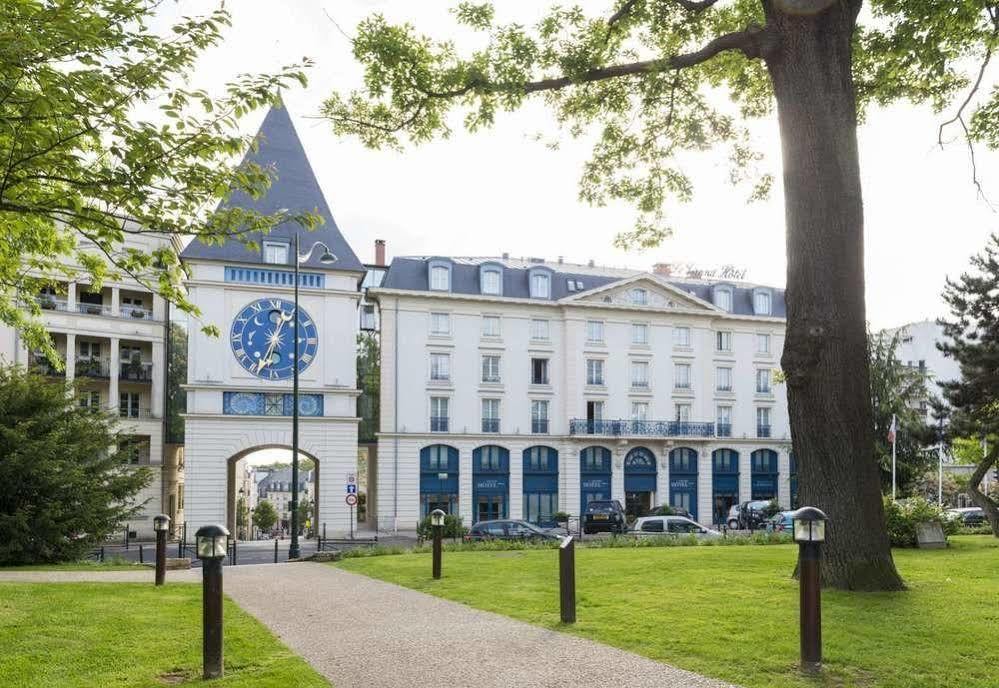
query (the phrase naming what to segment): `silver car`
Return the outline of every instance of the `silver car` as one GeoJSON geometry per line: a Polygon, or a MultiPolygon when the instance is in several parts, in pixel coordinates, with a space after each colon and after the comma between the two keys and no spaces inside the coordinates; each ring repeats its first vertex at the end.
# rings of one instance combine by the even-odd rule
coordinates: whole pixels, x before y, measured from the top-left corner
{"type": "Polygon", "coordinates": [[[710,538],[721,537],[721,533],[706,527],[688,518],[680,516],[649,516],[637,518],[632,525],[631,534],[638,536],[659,536],[668,535],[683,536],[692,534],[699,538],[710,538]]]}

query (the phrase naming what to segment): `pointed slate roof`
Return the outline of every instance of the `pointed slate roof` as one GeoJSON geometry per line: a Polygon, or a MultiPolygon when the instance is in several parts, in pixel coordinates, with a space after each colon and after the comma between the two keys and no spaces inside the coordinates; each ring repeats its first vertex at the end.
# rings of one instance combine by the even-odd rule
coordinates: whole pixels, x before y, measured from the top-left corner
{"type": "MultiPolygon", "coordinates": [[[[304,266],[313,269],[364,272],[364,268],[340,231],[333,217],[287,110],[283,105],[271,107],[257,133],[258,149],[248,151],[242,162],[253,162],[273,170],[275,177],[269,189],[260,199],[254,199],[242,192],[237,191],[220,206],[253,209],[262,213],[272,213],[280,209],[301,212],[318,212],[326,221],[311,232],[294,222],[287,222],[274,228],[266,238],[282,238],[292,240],[297,230],[304,251],[312,242],[323,241],[339,259],[332,267],[318,262],[322,251],[317,249],[304,266]]],[[[254,264],[263,264],[262,254],[248,249],[238,240],[231,239],[221,245],[207,245],[197,240],[192,240],[180,255],[185,259],[201,259],[254,264]]],[[[265,237],[261,232],[246,236],[259,244],[265,237]]]]}

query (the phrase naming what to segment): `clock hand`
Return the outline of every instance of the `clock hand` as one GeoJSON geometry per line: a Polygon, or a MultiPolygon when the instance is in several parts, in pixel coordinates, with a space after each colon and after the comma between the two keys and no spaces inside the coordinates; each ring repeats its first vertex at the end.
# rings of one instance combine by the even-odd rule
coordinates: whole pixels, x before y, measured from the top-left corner
{"type": "Polygon", "coordinates": [[[258,361],[257,370],[258,374],[265,367],[271,363],[271,357],[280,340],[279,341],[280,334],[284,324],[289,321],[294,317],[295,309],[293,309],[286,315],[283,311],[279,311],[279,320],[275,329],[270,338],[271,342],[264,356],[258,361]]]}

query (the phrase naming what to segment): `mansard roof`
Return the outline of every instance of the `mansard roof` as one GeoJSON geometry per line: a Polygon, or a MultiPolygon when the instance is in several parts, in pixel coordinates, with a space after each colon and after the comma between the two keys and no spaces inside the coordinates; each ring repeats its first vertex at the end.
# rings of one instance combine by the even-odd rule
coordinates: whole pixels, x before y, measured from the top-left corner
{"type": "MultiPolygon", "coordinates": [[[[656,282],[670,285],[709,304],[713,302],[712,289],[717,284],[724,284],[731,287],[733,292],[733,315],[754,316],[753,292],[762,285],[727,281],[687,280],[677,279],[642,271],[537,261],[489,257],[479,258],[429,256],[421,257],[398,257],[393,260],[381,285],[382,288],[430,293],[428,267],[430,262],[448,261],[451,265],[450,294],[481,295],[479,280],[479,266],[487,262],[504,266],[502,295],[490,298],[530,299],[529,273],[532,268],[545,267],[553,272],[551,302],[571,297],[575,297],[619,283],[623,285],[633,281],[637,277],[647,277],[656,282]],[[582,283],[582,290],[569,290],[569,280],[582,283]]],[[[770,317],[786,318],[786,308],[783,289],[762,286],[772,292],[772,311],[770,317]]]]}
{"type": "MultiPolygon", "coordinates": [[[[242,164],[253,162],[272,170],[275,178],[266,193],[258,200],[238,190],[221,203],[219,207],[236,207],[256,210],[265,215],[284,209],[294,212],[316,212],[326,220],[311,232],[292,221],[279,225],[266,235],[259,232],[247,234],[246,238],[260,244],[265,239],[283,239],[292,241],[297,231],[304,251],[315,242],[324,242],[339,260],[330,267],[319,262],[321,250],[316,250],[304,266],[313,269],[363,272],[364,268],[342,234],[335,221],[286,108],[280,105],[270,108],[257,134],[258,148],[247,152],[242,164]]],[[[221,245],[207,245],[195,240],[191,241],[181,254],[183,259],[201,259],[254,264],[263,264],[261,253],[247,249],[239,240],[231,239],[221,245]]]]}

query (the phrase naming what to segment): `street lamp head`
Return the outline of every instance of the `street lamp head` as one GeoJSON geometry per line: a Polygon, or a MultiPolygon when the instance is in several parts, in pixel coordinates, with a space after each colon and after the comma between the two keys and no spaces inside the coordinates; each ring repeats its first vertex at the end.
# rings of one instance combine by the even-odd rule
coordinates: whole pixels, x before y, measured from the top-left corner
{"type": "Polygon", "coordinates": [[[224,558],[227,554],[227,548],[229,532],[224,526],[214,524],[202,526],[196,533],[196,543],[197,555],[199,559],[219,559],[224,558]]]}
{"type": "Polygon", "coordinates": [[[821,542],[825,541],[825,524],[828,519],[824,512],[815,507],[805,506],[792,513],[794,540],[800,543],[821,542]]]}
{"type": "Polygon", "coordinates": [[[444,524],[445,512],[440,509],[436,509],[431,512],[431,524],[434,526],[443,526],[444,524]]]}
{"type": "Polygon", "coordinates": [[[337,262],[338,259],[336,255],[334,254],[323,244],[324,251],[319,260],[321,264],[327,265],[331,265],[337,262]]]}
{"type": "Polygon", "coordinates": [[[163,513],[156,515],[153,519],[153,527],[154,531],[159,532],[167,531],[171,520],[169,516],[163,513]]]}

